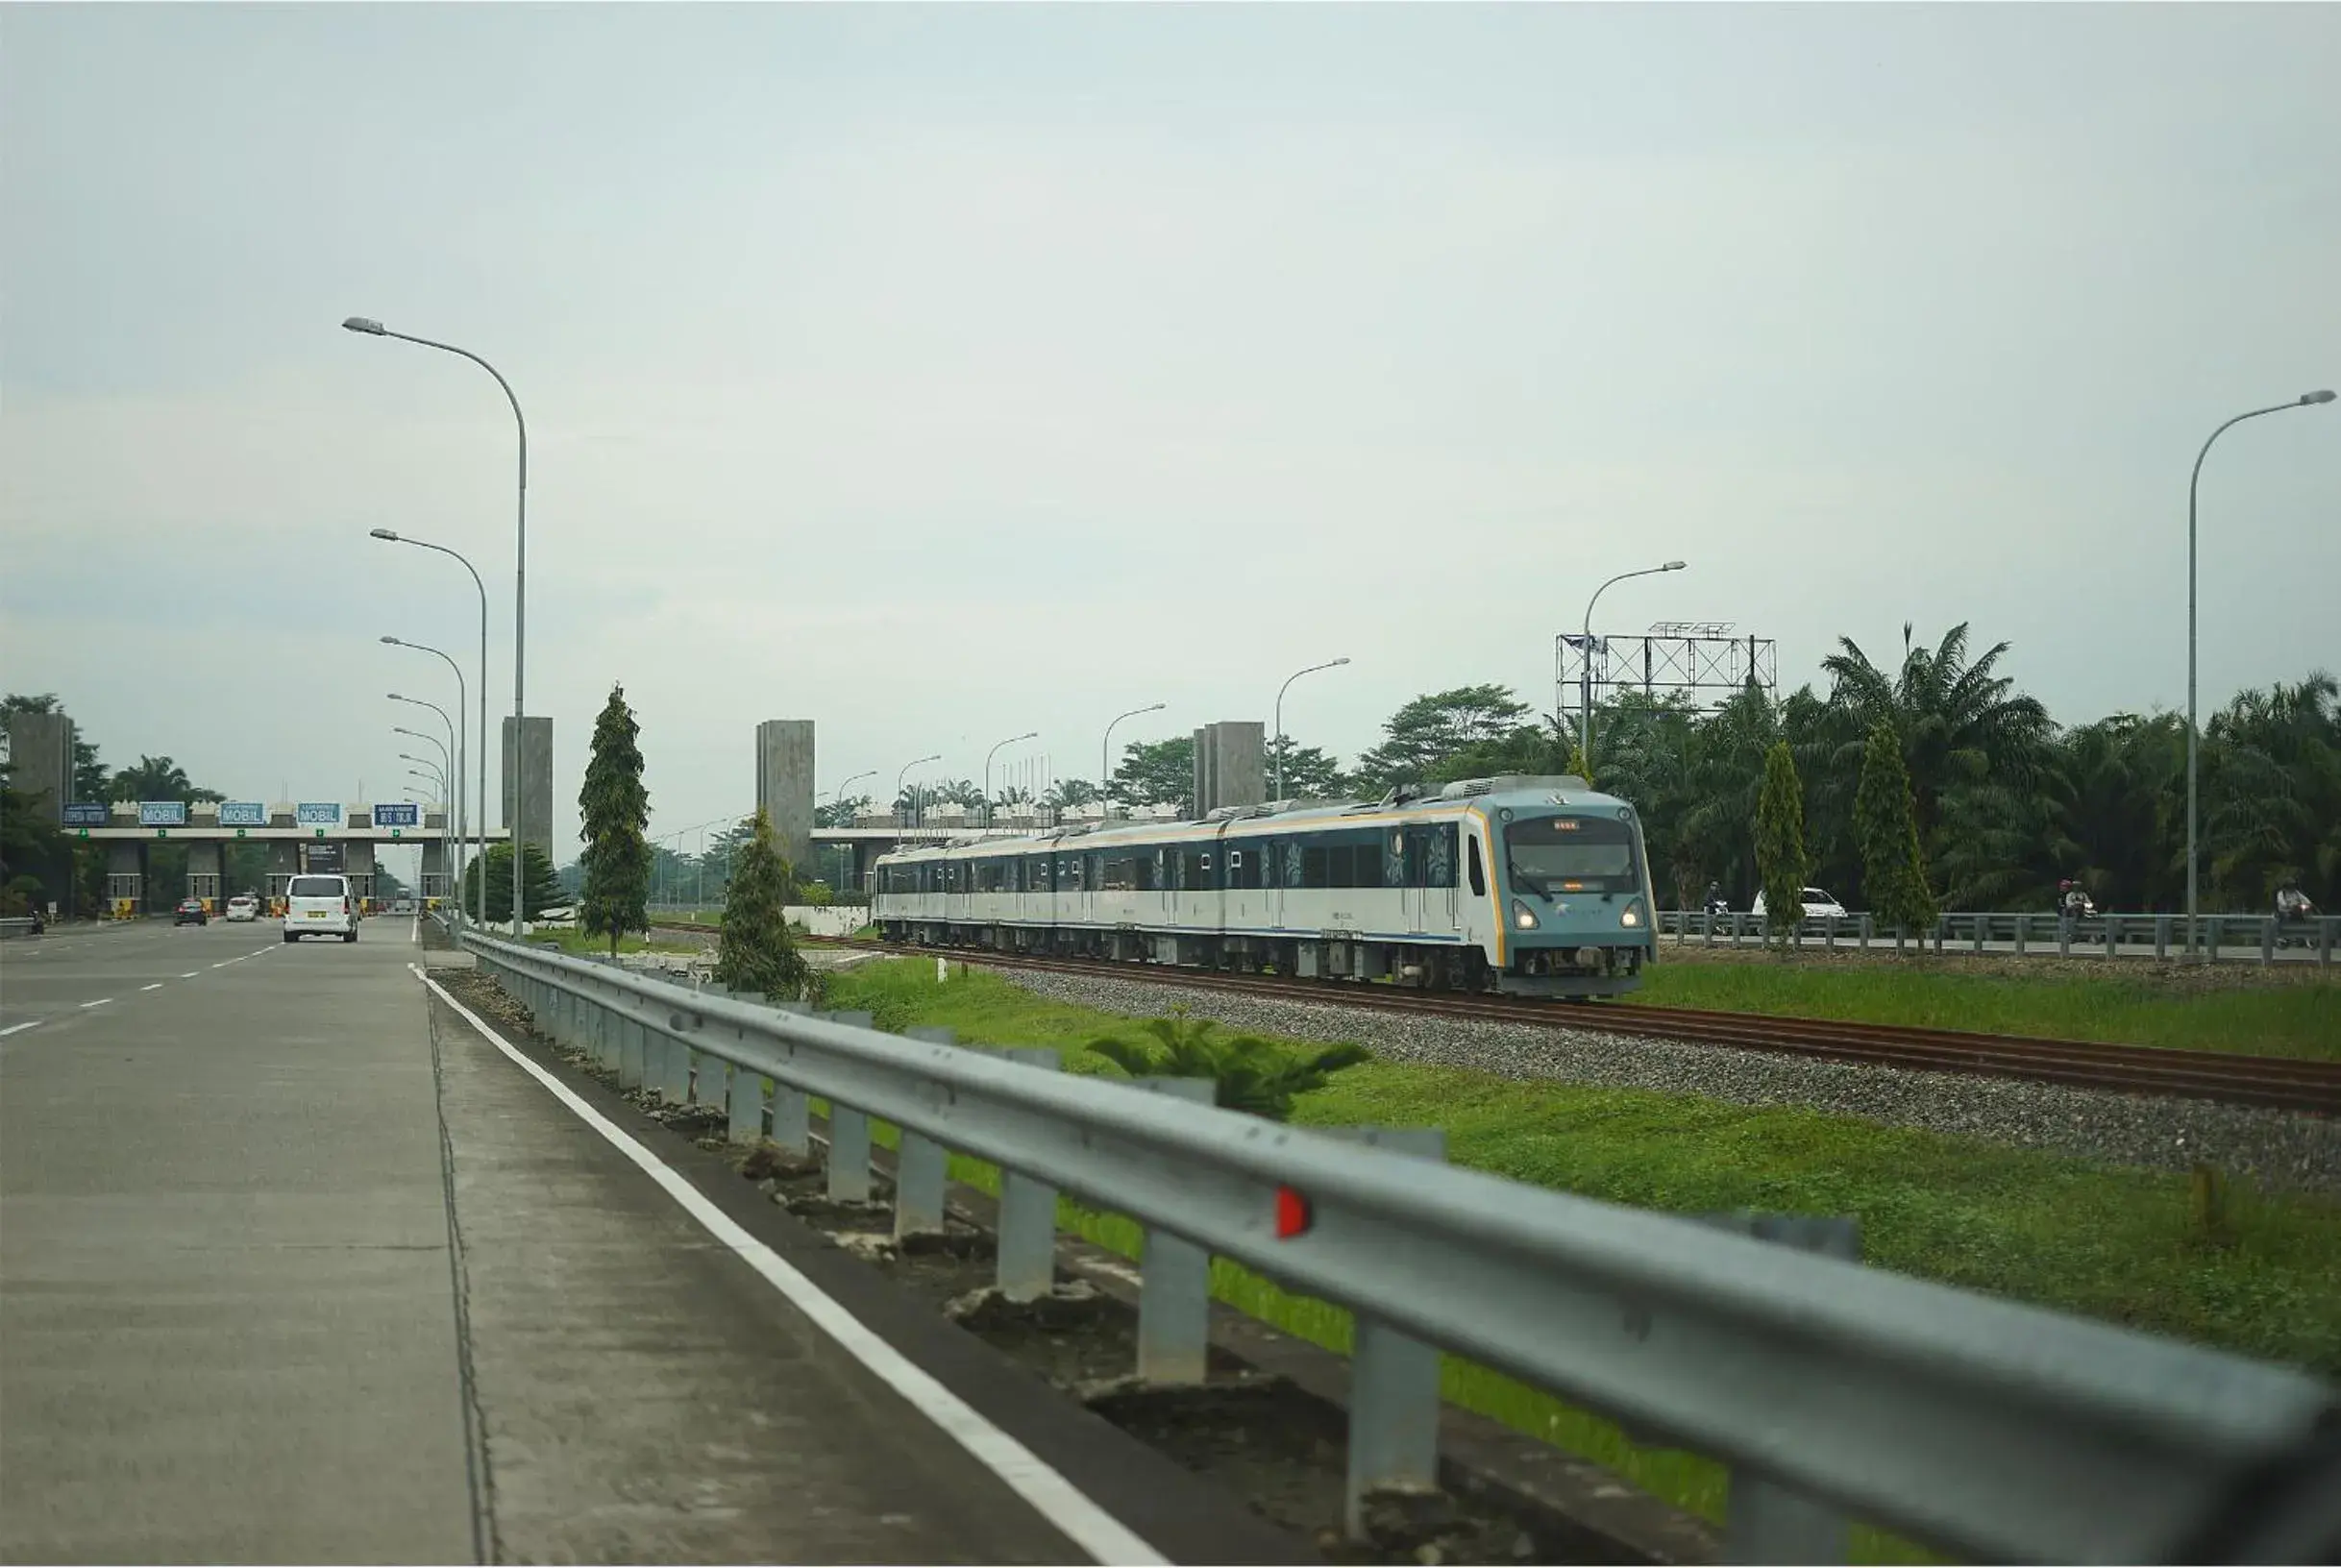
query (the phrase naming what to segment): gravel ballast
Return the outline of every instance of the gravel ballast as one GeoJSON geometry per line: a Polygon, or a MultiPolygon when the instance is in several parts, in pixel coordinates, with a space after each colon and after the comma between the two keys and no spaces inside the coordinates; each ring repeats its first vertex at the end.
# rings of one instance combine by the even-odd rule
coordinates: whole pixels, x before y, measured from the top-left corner
{"type": "Polygon", "coordinates": [[[1465,1021],[1334,1003],[1293,1002],[1149,981],[999,969],[1004,978],[1048,999],[1122,1015],[1159,1017],[1177,1004],[1228,1029],[1323,1041],[1357,1041],[1385,1061],[1466,1068],[1520,1080],[1547,1080],[1692,1094],[1751,1106],[1792,1106],[2105,1163],[2183,1171],[2202,1161],[2267,1188],[2341,1195],[2341,1123],[2310,1115],[2158,1096],[2150,1097],[1966,1074],[1924,1072],[1577,1029],[1465,1021]]]}

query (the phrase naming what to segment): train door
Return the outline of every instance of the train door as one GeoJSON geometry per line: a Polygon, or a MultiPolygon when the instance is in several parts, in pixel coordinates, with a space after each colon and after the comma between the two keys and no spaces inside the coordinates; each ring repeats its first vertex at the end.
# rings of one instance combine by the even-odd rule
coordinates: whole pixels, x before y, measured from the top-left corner
{"type": "Polygon", "coordinates": [[[1452,822],[1432,824],[1426,831],[1426,918],[1434,928],[1452,936],[1463,929],[1457,859],[1458,826],[1452,822]]]}
{"type": "Polygon", "coordinates": [[[1413,935],[1425,932],[1424,828],[1415,825],[1391,829],[1385,836],[1384,870],[1383,881],[1386,888],[1395,887],[1399,895],[1403,930],[1413,935]]]}
{"type": "Polygon", "coordinates": [[[1285,840],[1263,840],[1257,842],[1256,848],[1262,859],[1262,894],[1266,926],[1279,932],[1284,926],[1285,889],[1287,885],[1286,855],[1298,855],[1298,844],[1285,840]]]}

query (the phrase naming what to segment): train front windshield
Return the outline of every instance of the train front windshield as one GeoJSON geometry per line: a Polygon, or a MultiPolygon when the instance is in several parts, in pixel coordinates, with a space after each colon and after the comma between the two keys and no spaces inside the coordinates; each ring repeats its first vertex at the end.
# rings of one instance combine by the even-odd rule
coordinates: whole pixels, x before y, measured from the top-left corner
{"type": "Polygon", "coordinates": [[[1513,822],[1504,829],[1509,873],[1515,885],[1547,894],[1583,892],[1619,893],[1639,891],[1639,860],[1632,823],[1613,818],[1563,815],[1513,822]]]}

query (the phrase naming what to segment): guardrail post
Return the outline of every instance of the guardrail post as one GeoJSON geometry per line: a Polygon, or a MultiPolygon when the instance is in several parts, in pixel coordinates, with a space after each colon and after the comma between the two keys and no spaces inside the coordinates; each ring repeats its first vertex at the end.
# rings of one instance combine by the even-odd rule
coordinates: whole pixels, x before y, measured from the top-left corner
{"type": "MultiPolygon", "coordinates": [[[[1723,1546],[1725,1562],[1760,1564],[1842,1563],[1848,1549],[1848,1521],[1838,1510],[1746,1470],[1735,1470],[1729,1483],[1723,1546]]],[[[1860,1262],[1861,1251],[1859,1220],[1845,1216],[1741,1213],[1698,1215],[1703,1223],[1801,1250],[1860,1262]]]]}
{"type": "Polygon", "coordinates": [[[2107,959],[2112,959],[2118,956],[2119,940],[2119,918],[2108,914],[2104,918],[2104,937],[2105,954],[2107,959]]]}
{"type": "MultiPolygon", "coordinates": [[[[868,1113],[860,1109],[841,1105],[832,1099],[829,1105],[828,1131],[827,1196],[834,1202],[868,1202],[871,1190],[871,1138],[868,1113]]],[[[827,1011],[813,1015],[849,1027],[871,1028],[875,1017],[867,1011],[827,1011]]]]}
{"type": "Polygon", "coordinates": [[[2206,962],[2214,965],[2219,962],[2219,949],[2222,931],[2222,919],[2216,915],[2205,918],[2207,930],[2206,962]]]}
{"type": "Polygon", "coordinates": [[[2013,917],[2014,931],[2013,949],[2016,956],[2021,957],[2025,955],[2029,921],[2029,916],[2019,913],[2013,917]]]}
{"type": "Polygon", "coordinates": [[[1948,921],[1945,916],[1938,914],[1933,926],[1933,937],[1934,955],[1939,958],[1942,953],[1948,921]]]}
{"type": "MultiPolygon", "coordinates": [[[[896,1167],[894,1235],[898,1240],[915,1234],[940,1234],[946,1230],[945,1205],[948,1175],[948,1152],[942,1143],[907,1128],[898,1128],[898,1152],[896,1167]]],[[[955,1043],[956,1032],[949,1027],[918,1026],[904,1031],[907,1040],[946,1046],[955,1043]]]]}
{"type": "Polygon", "coordinates": [[[1972,946],[1973,952],[1980,955],[1984,951],[1988,919],[1980,914],[1973,917],[1972,935],[1972,946]]]}
{"type": "Polygon", "coordinates": [[[619,1082],[622,1090],[638,1090],[645,1086],[647,1068],[646,1033],[642,1026],[629,1019],[621,1017],[615,1020],[619,1082]]]}
{"type": "MultiPolygon", "coordinates": [[[[1208,1250],[1159,1228],[1147,1228],[1144,1238],[1136,1370],[1141,1380],[1156,1384],[1199,1384],[1205,1381],[1208,1367],[1211,1260],[1208,1250]]],[[[1216,1101],[1216,1082],[1202,1078],[1147,1077],[1137,1080],[1138,1086],[1155,1093],[1208,1106],[1216,1101]]]]}
{"type": "Polygon", "coordinates": [[[2166,961],[2172,923],[2169,916],[2156,915],[2154,923],[2155,959],[2158,962],[2166,961]]]}
{"type": "Polygon", "coordinates": [[[683,1041],[658,1031],[652,1037],[661,1042],[662,1049],[660,1057],[662,1071],[659,1086],[660,1097],[669,1103],[680,1106],[690,1104],[692,1052],[683,1041]]]}
{"type": "MultiPolygon", "coordinates": [[[[1057,1193],[1053,1187],[1020,1173],[1003,1168],[998,1208],[996,1284],[1008,1301],[1030,1302],[1049,1294],[1053,1282],[1057,1193]]],[[[1016,1047],[1004,1051],[1005,1059],[1043,1070],[1056,1070],[1061,1063],[1058,1050],[1047,1047],[1016,1047]]]]}
{"type": "Polygon", "coordinates": [[[728,1069],[727,1087],[727,1140],[736,1143],[752,1143],[762,1137],[764,1129],[764,1080],[760,1074],[733,1066],[728,1069]]]}
{"type": "Polygon", "coordinates": [[[1824,918],[1824,951],[1834,952],[1836,943],[1837,928],[1837,916],[1832,915],[1824,918]]]}
{"type": "MultiPolygon", "coordinates": [[[[1365,1538],[1363,1512],[1367,1495],[1376,1489],[1433,1490],[1438,1486],[1441,1357],[1438,1349],[1361,1313],[1355,1316],[1348,1428],[1344,1523],[1351,1539],[1365,1538]]],[[[1323,1129],[1334,1137],[1390,1150],[1393,1153],[1443,1163],[1446,1156],[1444,1131],[1437,1128],[1323,1129]]]]}
{"type": "Polygon", "coordinates": [[[2319,961],[2321,966],[2329,967],[2332,963],[2334,928],[2337,922],[2332,917],[2320,918],[2319,961]]]}
{"type": "Polygon", "coordinates": [[[2274,961],[2276,931],[2276,922],[2272,917],[2261,917],[2260,963],[2264,966],[2272,965],[2274,961]]]}
{"type": "Polygon", "coordinates": [[[1715,918],[1711,911],[1705,915],[1703,919],[1704,933],[1704,945],[1711,947],[1714,944],[1715,929],[1715,918]]]}
{"type": "Polygon", "coordinates": [[[1865,913],[1859,917],[1859,941],[1861,950],[1865,952],[1870,948],[1874,930],[1873,916],[1865,913]]]}

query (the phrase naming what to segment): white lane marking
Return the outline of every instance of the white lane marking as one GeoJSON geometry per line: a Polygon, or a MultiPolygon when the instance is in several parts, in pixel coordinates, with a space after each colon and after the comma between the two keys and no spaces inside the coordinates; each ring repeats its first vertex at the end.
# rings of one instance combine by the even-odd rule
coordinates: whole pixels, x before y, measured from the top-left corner
{"type": "Polygon", "coordinates": [[[160,982],[148,985],[139,988],[144,992],[150,992],[161,989],[163,983],[160,982]]]}
{"type": "Polygon", "coordinates": [[[213,964],[210,968],[213,969],[223,968],[235,960],[231,960],[213,964]]]}
{"type": "Polygon", "coordinates": [[[78,1004],[81,1009],[87,1009],[102,1005],[108,1005],[113,998],[101,998],[78,1004]]]}
{"type": "Polygon", "coordinates": [[[1170,1561],[1056,1471],[908,1360],[642,1146],[498,1034],[414,964],[409,970],[481,1035],[645,1173],[707,1232],[737,1254],[830,1337],[1030,1505],[1044,1518],[1101,1564],[1167,1565],[1170,1561]]]}
{"type": "Polygon", "coordinates": [[[0,1039],[36,1027],[41,1020],[36,1019],[8,1026],[0,1029],[0,1039]]]}
{"type": "Polygon", "coordinates": [[[189,971],[179,976],[182,979],[194,978],[199,977],[201,971],[189,971]]]}

